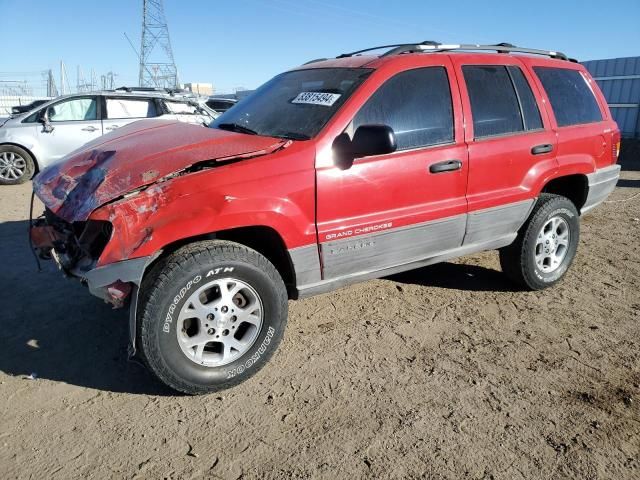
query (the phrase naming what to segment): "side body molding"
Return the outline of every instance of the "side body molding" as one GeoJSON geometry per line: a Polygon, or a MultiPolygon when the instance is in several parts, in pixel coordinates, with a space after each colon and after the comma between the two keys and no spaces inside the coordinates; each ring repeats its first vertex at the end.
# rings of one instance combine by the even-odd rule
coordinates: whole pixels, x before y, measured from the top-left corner
{"type": "Polygon", "coordinates": [[[296,275],[296,286],[299,298],[327,292],[356,282],[380,277],[444,261],[467,254],[504,247],[515,241],[518,231],[527,219],[537,198],[525,200],[414,225],[400,227],[389,230],[321,243],[319,249],[321,256],[319,260],[316,244],[289,250],[296,275]]]}

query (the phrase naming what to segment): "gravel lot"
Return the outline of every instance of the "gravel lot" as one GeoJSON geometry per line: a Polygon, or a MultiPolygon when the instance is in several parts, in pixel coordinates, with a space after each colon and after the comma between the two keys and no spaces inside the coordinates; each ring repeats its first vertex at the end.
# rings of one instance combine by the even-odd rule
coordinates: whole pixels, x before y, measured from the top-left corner
{"type": "Polygon", "coordinates": [[[332,478],[556,478],[640,479],[640,169],[625,171],[610,201],[583,219],[581,243],[576,261],[561,286],[537,293],[518,291],[500,275],[496,252],[489,252],[340,290],[330,294],[290,304],[288,333],[271,363],[249,381],[229,391],[202,397],[176,396],[153,381],[144,369],[126,360],[127,314],[101,303],[76,282],[64,279],[49,262],[39,274],[27,245],[29,185],[0,188],[0,237],[5,258],[1,267],[0,354],[0,478],[332,478]]]}

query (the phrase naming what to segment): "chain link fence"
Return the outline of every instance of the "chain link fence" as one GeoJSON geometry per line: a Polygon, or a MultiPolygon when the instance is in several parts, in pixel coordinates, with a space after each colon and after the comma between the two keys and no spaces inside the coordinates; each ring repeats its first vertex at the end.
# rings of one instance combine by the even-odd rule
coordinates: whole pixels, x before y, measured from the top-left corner
{"type": "Polygon", "coordinates": [[[48,99],[55,97],[58,94],[51,70],[43,70],[45,71],[25,72],[0,72],[0,117],[10,116],[12,107],[28,104],[35,100],[48,99]]]}

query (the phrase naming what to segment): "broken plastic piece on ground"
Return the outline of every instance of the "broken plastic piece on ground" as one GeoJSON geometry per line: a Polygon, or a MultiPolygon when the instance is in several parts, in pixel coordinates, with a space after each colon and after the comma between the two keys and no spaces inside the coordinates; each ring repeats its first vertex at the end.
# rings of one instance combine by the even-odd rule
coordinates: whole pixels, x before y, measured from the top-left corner
{"type": "Polygon", "coordinates": [[[107,292],[109,297],[108,301],[116,308],[122,307],[126,299],[131,292],[132,287],[130,283],[126,283],[118,280],[107,287],[107,292]]]}
{"type": "Polygon", "coordinates": [[[27,379],[32,380],[33,380],[37,379],[37,375],[38,376],[36,372],[32,372],[28,377],[27,375],[27,379]]]}

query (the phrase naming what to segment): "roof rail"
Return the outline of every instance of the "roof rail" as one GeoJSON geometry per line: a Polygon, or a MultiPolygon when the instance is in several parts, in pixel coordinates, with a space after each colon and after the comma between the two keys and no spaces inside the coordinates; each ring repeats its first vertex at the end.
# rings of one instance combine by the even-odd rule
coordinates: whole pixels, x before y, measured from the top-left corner
{"type": "Polygon", "coordinates": [[[325,58],[317,58],[319,59],[314,59],[306,62],[302,65],[306,65],[314,63],[324,61],[329,59],[325,58]]]}
{"type": "Polygon", "coordinates": [[[171,95],[178,93],[192,93],[187,90],[176,88],[151,87],[135,87],[121,86],[123,87],[116,88],[115,91],[125,91],[129,93],[132,92],[152,92],[167,93],[171,95]]]}
{"type": "Polygon", "coordinates": [[[509,43],[487,44],[489,45],[475,44],[444,44],[433,42],[425,42],[417,44],[412,44],[398,45],[381,56],[399,55],[397,54],[420,52],[436,52],[456,50],[471,51],[495,51],[499,53],[522,53],[548,56],[552,58],[564,60],[570,60],[564,53],[556,51],[551,51],[517,47],[509,43]]]}
{"type": "MultiPolygon", "coordinates": [[[[397,47],[398,48],[411,46],[408,44],[392,44],[390,45],[386,45],[373,47],[360,50],[348,53],[342,54],[335,58],[344,58],[354,56],[363,53],[376,50],[388,48],[392,48],[397,47]]],[[[427,40],[419,44],[413,45],[414,47],[417,45],[425,45],[423,46],[432,45],[440,45],[440,42],[431,41],[427,40]]]]}

